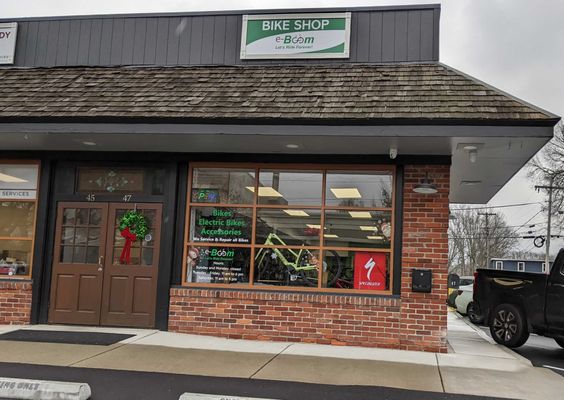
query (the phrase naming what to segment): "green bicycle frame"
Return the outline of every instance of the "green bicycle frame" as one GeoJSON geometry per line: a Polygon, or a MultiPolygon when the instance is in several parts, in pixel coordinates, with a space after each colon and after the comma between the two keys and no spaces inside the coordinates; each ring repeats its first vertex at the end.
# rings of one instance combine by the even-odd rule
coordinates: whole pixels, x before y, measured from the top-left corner
{"type": "MultiPolygon", "coordinates": [[[[273,253],[275,254],[285,267],[292,268],[298,272],[301,271],[309,271],[317,269],[317,265],[311,265],[307,264],[303,266],[298,265],[298,260],[299,262],[301,256],[305,251],[310,252],[306,249],[301,249],[297,252],[291,249],[286,249],[293,257],[296,260],[293,262],[288,260],[280,250],[276,248],[272,248],[273,253]]],[[[281,245],[286,246],[286,244],[279,236],[274,233],[270,233],[265,241],[264,245],[281,245]]],[[[266,248],[261,248],[257,253],[255,257],[255,264],[258,265],[262,262],[267,255],[266,248]]]]}

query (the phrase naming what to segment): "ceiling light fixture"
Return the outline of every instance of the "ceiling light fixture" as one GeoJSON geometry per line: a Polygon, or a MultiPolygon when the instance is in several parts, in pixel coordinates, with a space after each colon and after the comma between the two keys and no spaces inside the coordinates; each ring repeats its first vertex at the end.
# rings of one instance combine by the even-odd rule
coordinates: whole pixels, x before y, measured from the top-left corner
{"type": "Polygon", "coordinates": [[[470,163],[475,163],[477,159],[477,151],[475,148],[474,150],[470,150],[468,153],[469,155],[469,159],[470,163]]]}
{"type": "Polygon", "coordinates": [[[478,185],[482,183],[482,181],[478,180],[462,180],[460,184],[464,186],[473,186],[478,185]]]}
{"type": "Polygon", "coordinates": [[[360,230],[363,231],[376,231],[377,229],[377,227],[375,226],[359,226],[360,230]]]}
{"type": "Polygon", "coordinates": [[[96,143],[92,141],[83,141],[82,144],[89,146],[96,146],[96,143]]]}
{"type": "MultiPolygon", "coordinates": [[[[283,195],[271,187],[259,187],[259,189],[258,193],[259,197],[283,197],[283,195]]],[[[247,186],[246,189],[254,193],[256,189],[252,186],[247,186]]]]}
{"type": "Polygon", "coordinates": [[[367,236],[367,239],[374,240],[383,240],[384,238],[384,236],[379,235],[369,236],[371,235],[367,236]]]}
{"type": "Polygon", "coordinates": [[[372,218],[372,216],[370,212],[364,211],[348,211],[349,215],[353,218],[358,218],[367,219],[372,218]]]}
{"type": "Polygon", "coordinates": [[[331,191],[337,199],[357,199],[362,197],[358,189],[356,188],[330,188],[331,191]]]}
{"type": "Polygon", "coordinates": [[[436,186],[429,180],[428,174],[427,172],[425,178],[421,179],[421,182],[418,184],[413,188],[413,192],[423,194],[434,194],[438,192],[438,190],[436,186]]]}
{"type": "Polygon", "coordinates": [[[335,234],[324,234],[324,237],[327,238],[338,238],[339,236],[335,234]]]}
{"type": "Polygon", "coordinates": [[[0,174],[0,180],[1,182],[10,183],[27,183],[30,181],[20,178],[14,176],[1,173],[0,174]]]}
{"type": "Polygon", "coordinates": [[[298,149],[300,146],[297,144],[286,144],[286,147],[289,149],[298,149]]]}
{"type": "Polygon", "coordinates": [[[291,216],[298,217],[309,217],[309,214],[303,210],[286,209],[282,211],[291,216]]]}

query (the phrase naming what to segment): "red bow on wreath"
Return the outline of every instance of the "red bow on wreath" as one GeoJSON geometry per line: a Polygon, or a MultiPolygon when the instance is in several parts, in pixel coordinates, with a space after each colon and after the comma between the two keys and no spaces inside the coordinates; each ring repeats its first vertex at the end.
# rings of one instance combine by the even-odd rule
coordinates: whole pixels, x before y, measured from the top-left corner
{"type": "Polygon", "coordinates": [[[120,262],[123,264],[129,264],[131,261],[131,249],[132,243],[136,241],[137,237],[136,234],[132,233],[128,227],[127,227],[121,231],[121,236],[125,238],[126,241],[120,256],[120,262]]]}

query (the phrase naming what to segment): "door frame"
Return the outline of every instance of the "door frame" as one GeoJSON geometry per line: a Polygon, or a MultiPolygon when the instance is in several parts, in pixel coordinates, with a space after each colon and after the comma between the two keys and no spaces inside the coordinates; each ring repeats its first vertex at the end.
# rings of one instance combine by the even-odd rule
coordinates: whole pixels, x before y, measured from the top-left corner
{"type": "MultiPolygon", "coordinates": [[[[134,195],[129,203],[162,203],[161,244],[157,282],[157,292],[155,312],[155,329],[167,330],[171,280],[173,271],[181,260],[182,254],[182,238],[175,237],[176,232],[184,228],[175,226],[180,220],[176,210],[182,210],[182,206],[179,207],[178,193],[185,191],[186,183],[178,179],[178,171],[188,169],[176,160],[165,157],[157,157],[149,163],[136,154],[104,153],[91,154],[69,153],[50,153],[46,156],[51,168],[44,180],[49,180],[49,191],[41,194],[42,201],[40,205],[45,208],[45,238],[42,250],[43,263],[34,265],[33,278],[37,292],[32,305],[32,324],[47,324],[48,320],[53,260],[53,251],[55,243],[56,215],[59,202],[87,202],[84,195],[60,189],[68,182],[69,174],[68,170],[73,168],[74,174],[81,167],[163,168],[165,170],[164,195],[159,196],[145,195],[134,195]],[[122,162],[110,162],[106,159],[120,159],[127,160],[122,162]]],[[[97,194],[96,201],[120,203],[123,195],[97,194]]],[[[74,188],[74,177],[71,183],[74,188]]]]}

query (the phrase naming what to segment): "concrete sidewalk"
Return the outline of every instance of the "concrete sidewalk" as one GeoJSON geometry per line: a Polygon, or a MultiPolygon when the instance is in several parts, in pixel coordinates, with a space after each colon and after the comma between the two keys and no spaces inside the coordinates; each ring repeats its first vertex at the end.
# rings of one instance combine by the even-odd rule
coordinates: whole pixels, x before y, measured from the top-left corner
{"type": "Polygon", "coordinates": [[[338,385],[382,386],[405,389],[533,400],[538,399],[559,398],[564,391],[564,378],[546,369],[533,367],[530,362],[513,352],[492,342],[483,332],[467,323],[454,313],[449,313],[448,339],[451,351],[447,354],[438,354],[396,350],[330,346],[292,343],[246,341],[145,330],[82,327],[42,326],[22,327],[0,326],[0,333],[18,329],[45,329],[128,333],[136,336],[110,346],[100,346],[0,341],[0,361],[5,362],[152,372],[257,379],[338,385]]]}

